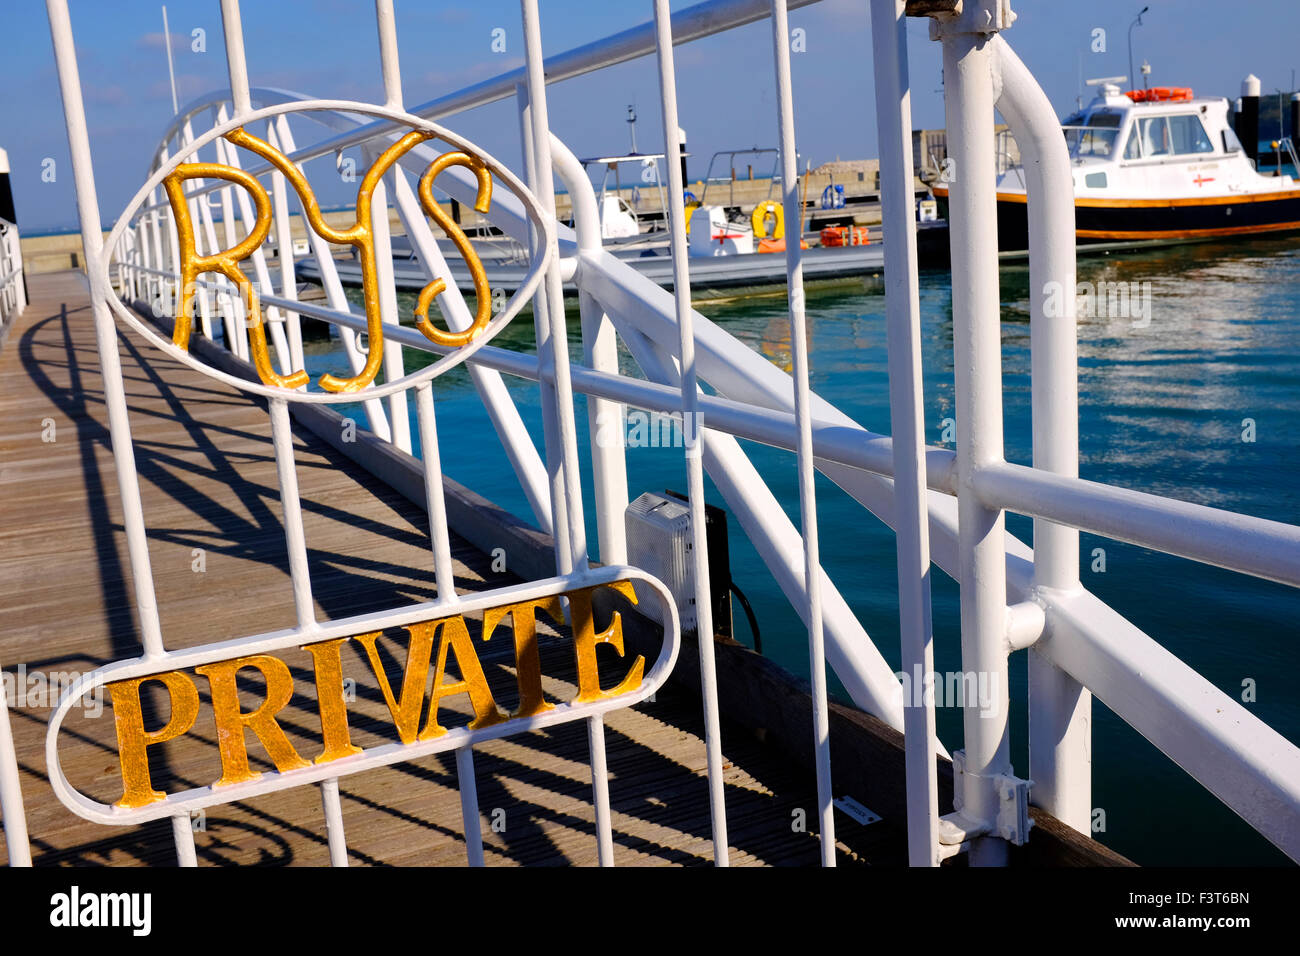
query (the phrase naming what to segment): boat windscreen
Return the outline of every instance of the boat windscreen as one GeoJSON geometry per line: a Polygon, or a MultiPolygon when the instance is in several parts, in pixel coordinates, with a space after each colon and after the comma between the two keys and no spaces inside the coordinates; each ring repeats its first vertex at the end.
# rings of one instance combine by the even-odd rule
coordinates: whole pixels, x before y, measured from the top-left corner
{"type": "Polygon", "coordinates": [[[1086,113],[1077,113],[1067,117],[1062,126],[1072,160],[1091,157],[1109,158],[1114,155],[1116,139],[1125,114],[1120,111],[1105,109],[1095,109],[1086,113]]]}

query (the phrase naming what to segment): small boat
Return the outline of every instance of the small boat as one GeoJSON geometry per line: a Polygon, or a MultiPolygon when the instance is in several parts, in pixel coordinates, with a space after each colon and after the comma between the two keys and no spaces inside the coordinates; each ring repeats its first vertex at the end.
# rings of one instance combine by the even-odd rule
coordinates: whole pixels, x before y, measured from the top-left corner
{"type": "MultiPolygon", "coordinates": [[[[732,298],[786,283],[784,209],[774,196],[778,180],[774,170],[766,198],[747,214],[735,200],[735,156],[751,154],[776,154],[778,150],[757,148],[716,152],[710,162],[700,198],[688,192],[682,199],[687,218],[689,270],[694,299],[732,298]],[[720,156],[730,159],[731,176],[714,178],[713,169],[720,156]],[[721,203],[714,204],[719,192],[708,187],[731,186],[721,203]]],[[[630,153],[579,160],[585,168],[605,167],[597,199],[604,248],[667,290],[675,283],[668,234],[662,215],[666,197],[659,163],[666,154],[636,152],[634,133],[630,153]],[[618,171],[622,165],[638,166],[640,182],[659,193],[658,209],[648,215],[625,200],[618,171]]],[[[831,226],[816,233],[802,233],[804,279],[809,282],[856,282],[876,279],[883,271],[883,246],[870,241],[866,227],[831,226]]],[[[471,235],[492,289],[512,294],[528,273],[528,251],[517,241],[500,235],[471,235]]],[[[408,239],[396,235],[392,240],[394,283],[399,290],[417,293],[430,281],[408,239]]],[[[473,286],[470,271],[450,240],[438,239],[450,278],[465,289],[473,286]]],[[[336,260],[336,271],[344,285],[361,285],[361,261],[354,256],[336,260]]],[[[295,265],[297,276],[319,283],[319,265],[312,256],[303,256],[295,265]]],[[[566,294],[577,294],[572,281],[565,284],[566,294]]]]}
{"type": "MultiPolygon", "coordinates": [[[[1219,97],[1196,97],[1188,87],[1121,91],[1119,77],[1088,82],[1101,90],[1089,105],[1065,119],[1062,126],[1073,164],[1077,237],[1080,247],[1175,243],[1225,237],[1300,230],[1300,184],[1288,176],[1261,176],[1228,122],[1228,101],[1219,97]]],[[[1025,176],[1022,167],[1013,164],[998,177],[997,194],[999,246],[1003,251],[1028,249],[1025,176]]],[[[948,186],[937,182],[932,190],[946,219],[948,186]]]]}

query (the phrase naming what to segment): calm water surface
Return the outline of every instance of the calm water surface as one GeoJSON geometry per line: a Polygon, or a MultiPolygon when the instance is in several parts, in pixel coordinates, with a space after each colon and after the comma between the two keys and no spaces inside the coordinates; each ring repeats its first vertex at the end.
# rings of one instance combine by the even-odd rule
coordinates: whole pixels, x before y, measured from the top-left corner
{"type": "MultiPolygon", "coordinates": [[[[1080,261],[1079,281],[1150,283],[1150,323],[1140,328],[1129,318],[1083,319],[1079,325],[1080,471],[1085,478],[1291,523],[1300,522],[1300,242],[1274,241],[1122,254],[1080,261]],[[1244,420],[1254,421],[1254,441],[1243,441],[1244,420]]],[[[1217,686],[1240,700],[1244,682],[1253,682],[1256,700],[1245,705],[1292,742],[1300,740],[1300,698],[1291,682],[1300,663],[1300,595],[1297,591],[1085,534],[1080,545],[1084,585],[1217,686]]],[[[1101,841],[1145,864],[1286,862],[1282,855],[1098,701],[1094,703],[1094,806],[1105,812],[1101,841]]],[[[864,426],[889,431],[886,337],[881,294],[840,290],[809,294],[813,389],[864,426]]],[[[892,667],[899,667],[896,576],[893,533],[828,480],[819,477],[819,515],[824,566],[892,667]]],[[[529,508],[464,370],[457,370],[434,383],[446,473],[520,515],[529,508]]],[[[1003,266],[1003,366],[1007,458],[1030,462],[1028,276],[1023,266],[1003,266]]],[[[806,631],[734,519],[730,520],[732,573],[758,613],[766,653],[800,675],[808,674],[806,631]]],[[[927,436],[932,444],[942,444],[942,419],[954,416],[951,297],[947,273],[923,274],[920,291],[927,436]]],[[[789,367],[789,336],[783,296],[701,308],[728,332],[781,367],[789,367]]],[[[680,450],[628,449],[629,496],[685,487],[680,450]]],[[[937,670],[960,671],[958,589],[946,575],[935,575],[933,596],[937,670]]],[[[745,447],[797,526],[798,501],[794,455],[746,442],[745,447]]],[[[1027,775],[1024,653],[1012,656],[1012,740],[1017,773],[1027,775]]],[[[539,448],[542,428],[535,384],[506,379],[539,448]]],[[[499,345],[532,351],[531,319],[526,315],[498,338],[499,345]]],[[[950,750],[961,746],[960,711],[940,708],[939,733],[950,750]]],[[[340,359],[321,343],[308,363],[312,371],[337,367],[340,359]]],[[[1009,514],[1008,529],[1030,541],[1030,521],[1009,514]]],[[[579,408],[580,448],[586,445],[586,414],[579,408]]],[[[737,636],[750,639],[737,607],[737,636]]],[[[593,514],[588,470],[586,515],[593,514]]],[[[711,485],[709,500],[725,505],[711,485]]]]}

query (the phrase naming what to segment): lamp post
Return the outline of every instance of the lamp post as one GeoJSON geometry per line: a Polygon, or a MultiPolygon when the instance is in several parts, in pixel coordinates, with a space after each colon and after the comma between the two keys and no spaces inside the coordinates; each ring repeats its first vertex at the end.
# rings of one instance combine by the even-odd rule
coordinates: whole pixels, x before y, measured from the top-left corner
{"type": "Polygon", "coordinates": [[[1129,65],[1130,69],[1129,74],[1130,83],[1135,87],[1136,80],[1133,65],[1132,42],[1132,32],[1135,26],[1142,25],[1142,16],[1149,11],[1149,6],[1144,6],[1130,26],[1128,30],[1128,47],[1129,65]]]}

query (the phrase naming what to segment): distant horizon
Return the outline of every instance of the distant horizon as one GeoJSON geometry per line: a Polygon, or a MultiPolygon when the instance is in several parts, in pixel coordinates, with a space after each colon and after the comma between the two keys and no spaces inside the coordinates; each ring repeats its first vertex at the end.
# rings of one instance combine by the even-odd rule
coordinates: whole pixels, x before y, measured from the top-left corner
{"type": "MultiPolygon", "coordinates": [[[[1084,9],[1054,0],[1012,0],[1019,19],[1004,35],[1040,82],[1060,117],[1073,110],[1087,78],[1127,75],[1130,26],[1144,5],[1150,8],[1132,32],[1134,65],[1151,62],[1150,86],[1192,86],[1198,93],[1235,99],[1248,72],[1261,78],[1261,119],[1273,116],[1278,89],[1298,86],[1300,7],[1284,0],[1257,0],[1227,19],[1216,0],[1098,0],[1084,9]]],[[[143,181],[151,154],[172,112],[159,2],[136,0],[113,6],[70,0],[103,222],[113,222],[143,181]]],[[[802,49],[791,56],[800,154],[815,167],[835,157],[877,158],[869,17],[861,0],[824,0],[789,14],[802,49]]],[[[71,170],[44,6],[28,2],[10,12],[19,42],[5,57],[7,95],[0,104],[0,145],[8,149],[19,227],[29,236],[77,229],[71,170]]],[[[366,0],[296,0],[287,4],[244,4],[243,21],[251,83],[298,90],[313,96],[382,101],[372,4],[366,0]]],[[[770,21],[766,20],[676,47],[680,112],[694,166],[718,150],[777,144],[770,21]]],[[[518,5],[510,0],[431,6],[397,0],[396,9],[406,102],[410,107],[519,67],[523,61],[518,5]]],[[[637,144],[643,153],[663,150],[655,58],[650,56],[548,87],[552,129],[580,156],[622,149],[628,141],[626,106],[638,107],[637,144]]],[[[228,86],[219,8],[215,0],[172,0],[168,5],[180,103],[228,86]]],[[[544,53],[551,56],[650,20],[649,2],[595,5],[547,0],[541,10],[544,53]]],[[[941,53],[923,20],[911,19],[908,26],[914,128],[942,128],[941,53]]],[[[506,100],[443,121],[516,170],[520,167],[517,108],[506,100]]],[[[340,208],[350,204],[353,187],[324,182],[321,202],[340,208]]],[[[674,0],[674,13],[695,5],[698,0],[674,0]]]]}

